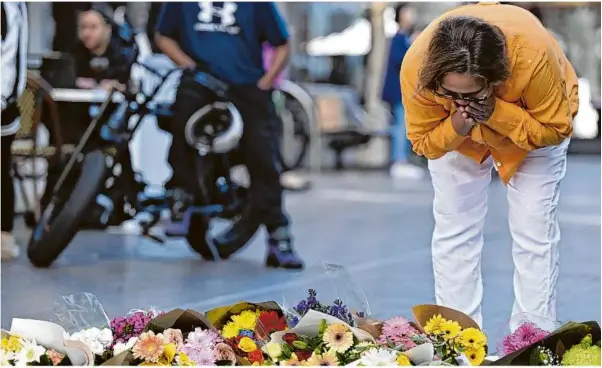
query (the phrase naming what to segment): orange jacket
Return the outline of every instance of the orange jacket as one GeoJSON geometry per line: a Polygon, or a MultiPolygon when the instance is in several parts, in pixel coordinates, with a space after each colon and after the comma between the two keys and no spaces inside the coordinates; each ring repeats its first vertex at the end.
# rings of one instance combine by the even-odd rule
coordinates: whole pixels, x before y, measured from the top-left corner
{"type": "Polygon", "coordinates": [[[448,152],[455,150],[479,162],[483,162],[491,154],[503,180],[506,184],[522,163],[528,152],[542,147],[559,144],[572,134],[572,120],[578,109],[578,81],[574,70],[555,39],[530,12],[515,6],[486,3],[458,7],[444,14],[429,25],[416,40],[406,54],[401,67],[401,88],[406,116],[407,134],[415,152],[430,159],[440,158],[448,152]],[[494,111],[488,122],[476,125],[466,137],[457,134],[451,125],[451,115],[454,111],[451,100],[438,97],[428,90],[418,91],[418,72],[434,30],[440,20],[453,15],[475,16],[499,27],[506,37],[508,54],[511,66],[511,78],[495,89],[496,103],[494,111]]]}

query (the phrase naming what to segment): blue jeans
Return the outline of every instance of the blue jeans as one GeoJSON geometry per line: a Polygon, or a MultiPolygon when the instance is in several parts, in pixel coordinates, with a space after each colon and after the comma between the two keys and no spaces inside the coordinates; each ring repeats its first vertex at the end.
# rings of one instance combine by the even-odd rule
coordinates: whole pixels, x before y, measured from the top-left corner
{"type": "Polygon", "coordinates": [[[394,163],[399,162],[404,163],[408,162],[411,150],[411,144],[406,135],[405,116],[405,112],[402,104],[400,103],[392,107],[392,114],[393,114],[391,127],[392,161],[394,163]]]}

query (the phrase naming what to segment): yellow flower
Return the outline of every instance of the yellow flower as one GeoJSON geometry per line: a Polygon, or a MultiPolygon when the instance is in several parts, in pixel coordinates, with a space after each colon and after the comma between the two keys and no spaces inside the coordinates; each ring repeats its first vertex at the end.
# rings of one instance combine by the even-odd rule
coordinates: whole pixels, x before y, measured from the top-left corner
{"type": "Polygon", "coordinates": [[[257,319],[257,313],[249,310],[245,310],[238,315],[231,316],[232,321],[237,325],[239,329],[245,330],[249,330],[254,331],[257,319]]]}
{"type": "Polygon", "coordinates": [[[227,339],[237,337],[239,333],[240,329],[234,322],[228,322],[222,329],[222,335],[224,339],[227,339]]]}
{"type": "Polygon", "coordinates": [[[262,350],[264,350],[272,360],[277,361],[280,356],[282,353],[282,349],[280,344],[274,342],[270,342],[264,346],[262,350]]]}
{"type": "Polygon", "coordinates": [[[454,338],[460,333],[462,329],[458,322],[454,321],[445,321],[440,324],[440,329],[444,339],[449,340],[454,338]]]}
{"type": "Polygon", "coordinates": [[[480,365],[484,360],[486,355],[484,347],[480,347],[476,349],[467,349],[464,353],[471,365],[476,366],[480,365]]]}
{"type": "Polygon", "coordinates": [[[443,318],[440,314],[438,314],[429,319],[424,327],[425,332],[428,334],[437,335],[441,334],[441,324],[442,324],[448,321],[447,320],[443,318]]]}
{"type": "Polygon", "coordinates": [[[399,354],[397,357],[396,362],[398,366],[410,366],[412,365],[409,359],[406,355],[402,354],[399,354]]]}
{"type": "Polygon", "coordinates": [[[289,360],[279,362],[279,365],[284,366],[300,366],[301,364],[296,354],[292,352],[291,357],[289,360]]]}
{"type": "Polygon", "coordinates": [[[337,352],[342,353],[346,352],[353,344],[353,334],[345,325],[336,323],[328,326],[322,338],[327,347],[337,352]]]}
{"type": "Polygon", "coordinates": [[[184,352],[180,352],[178,355],[177,361],[179,366],[195,366],[195,364],[184,352]]]}
{"type": "Polygon", "coordinates": [[[254,351],[258,349],[256,344],[255,343],[251,338],[247,337],[244,337],[239,341],[238,346],[241,350],[247,353],[253,352],[254,351]]]}
{"type": "Polygon", "coordinates": [[[9,352],[18,352],[20,351],[22,347],[21,338],[16,336],[11,336],[3,338],[2,339],[2,345],[1,343],[2,349],[3,349],[9,352]]]}
{"type": "Polygon", "coordinates": [[[165,365],[171,365],[172,362],[175,357],[177,350],[176,345],[173,343],[169,343],[165,345],[164,346],[163,357],[164,357],[167,364],[165,365]]]}
{"type": "Polygon", "coordinates": [[[478,329],[474,328],[467,328],[460,332],[457,342],[461,345],[468,349],[475,350],[479,348],[484,347],[487,343],[487,339],[484,333],[478,329]]]}
{"type": "Polygon", "coordinates": [[[339,362],[336,353],[333,348],[329,350],[329,351],[321,355],[314,352],[310,358],[306,362],[304,365],[309,366],[338,366],[339,362]]]}

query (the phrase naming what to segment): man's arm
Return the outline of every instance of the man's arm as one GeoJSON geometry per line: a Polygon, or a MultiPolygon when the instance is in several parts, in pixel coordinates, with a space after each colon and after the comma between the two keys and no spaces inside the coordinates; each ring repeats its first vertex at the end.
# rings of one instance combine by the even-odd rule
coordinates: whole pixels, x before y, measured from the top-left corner
{"type": "Polygon", "coordinates": [[[1,109],[5,110],[8,105],[8,101],[13,93],[14,87],[18,77],[17,58],[18,60],[19,33],[18,18],[15,12],[17,5],[13,3],[9,3],[1,2],[2,27],[1,52],[1,72],[2,76],[1,81],[1,109]]]}
{"type": "Polygon", "coordinates": [[[562,75],[561,69],[556,55],[545,55],[538,60],[534,60],[535,65],[533,73],[529,75],[530,80],[523,94],[525,104],[524,108],[497,98],[495,102],[495,107],[493,113],[486,123],[491,128],[501,134],[508,137],[518,146],[529,151],[548,146],[558,145],[572,134],[572,127],[573,113],[567,90],[566,82],[562,75]]]}
{"type": "Polygon", "coordinates": [[[159,16],[156,27],[155,40],[157,47],[175,63],[181,67],[194,67],[196,64],[193,59],[184,52],[176,41],[178,37],[178,31],[179,23],[181,20],[180,11],[181,3],[177,3],[165,3],[159,16]]]}
{"type": "Polygon", "coordinates": [[[274,59],[269,69],[258,83],[260,88],[267,89],[271,88],[273,82],[286,66],[290,51],[290,47],[288,41],[289,36],[285,23],[276,6],[272,1],[265,3],[257,3],[255,6],[261,7],[258,14],[260,18],[259,23],[262,28],[262,38],[275,47],[274,54],[274,59]]]}

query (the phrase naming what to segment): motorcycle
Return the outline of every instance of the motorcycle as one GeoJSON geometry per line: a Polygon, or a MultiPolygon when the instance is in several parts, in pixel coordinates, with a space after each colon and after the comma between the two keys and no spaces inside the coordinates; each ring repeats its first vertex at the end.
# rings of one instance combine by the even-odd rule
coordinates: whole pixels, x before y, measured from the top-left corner
{"type": "MultiPolygon", "coordinates": [[[[32,264],[37,267],[49,267],[66,248],[81,228],[82,220],[92,211],[97,211],[101,223],[107,223],[116,210],[115,203],[123,204],[128,216],[132,218],[144,213],[148,219],[139,222],[141,235],[159,242],[164,242],[164,238],[152,233],[151,229],[161,221],[162,215],[183,203],[177,191],[165,190],[161,195],[145,195],[146,184],[138,174],[133,171],[129,154],[129,143],[146,116],[154,115],[161,121],[169,120],[171,115],[170,106],[157,103],[155,98],[171,75],[182,70],[177,68],[163,74],[143,63],[134,60],[133,65],[138,65],[157,77],[161,81],[149,92],[145,93],[134,88],[123,93],[113,89],[91,122],[64,168],[53,190],[51,200],[42,212],[30,238],[27,254],[32,264]],[[102,148],[89,147],[88,143],[93,135],[100,136],[105,144],[102,148]]],[[[236,107],[228,101],[228,85],[200,68],[195,73],[195,81],[211,91],[215,97],[214,102],[198,110],[188,122],[186,128],[186,141],[198,151],[197,176],[201,195],[186,209],[184,222],[188,230],[185,238],[192,249],[207,260],[218,260],[219,256],[208,234],[211,221],[218,219],[233,220],[242,213],[247,203],[247,188],[234,183],[230,176],[230,168],[234,166],[236,146],[242,135],[242,119],[236,107]],[[214,122],[200,121],[205,113],[215,117],[215,111],[230,118],[226,125],[223,118],[214,122]]]]}

